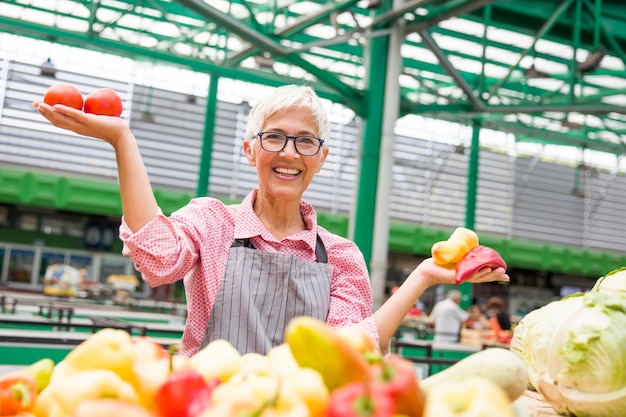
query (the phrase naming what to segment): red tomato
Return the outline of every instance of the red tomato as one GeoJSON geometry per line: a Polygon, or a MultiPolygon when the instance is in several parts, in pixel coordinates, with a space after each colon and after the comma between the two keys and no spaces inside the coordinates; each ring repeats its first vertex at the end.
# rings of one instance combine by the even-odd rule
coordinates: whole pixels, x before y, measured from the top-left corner
{"type": "Polygon", "coordinates": [[[220,383],[219,379],[215,379],[208,382],[197,371],[190,369],[176,371],[171,373],[166,381],[158,390],[154,399],[155,401],[157,414],[161,417],[196,417],[211,406],[211,393],[220,383]]]}
{"type": "Polygon", "coordinates": [[[74,86],[66,84],[54,84],[46,92],[43,99],[44,103],[52,106],[56,104],[61,104],[80,110],[83,108],[83,97],[79,90],[74,86]]]}
{"type": "Polygon", "coordinates": [[[86,97],[83,110],[87,113],[91,113],[99,115],[105,115],[118,117],[122,114],[123,108],[122,101],[118,94],[113,89],[107,88],[103,88],[93,92],[86,97]]]}

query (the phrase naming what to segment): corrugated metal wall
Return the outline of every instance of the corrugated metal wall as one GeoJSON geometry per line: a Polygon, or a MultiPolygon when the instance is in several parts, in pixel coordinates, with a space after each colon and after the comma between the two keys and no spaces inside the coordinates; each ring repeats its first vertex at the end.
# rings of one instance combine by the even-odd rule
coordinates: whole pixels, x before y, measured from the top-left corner
{"type": "MultiPolygon", "coordinates": [[[[6,60],[0,62],[0,94],[2,101],[0,116],[0,163],[28,170],[50,170],[58,174],[79,175],[115,182],[116,174],[113,151],[104,142],[81,138],[53,127],[32,108],[31,102],[40,99],[49,86],[58,82],[70,82],[86,93],[105,86],[115,88],[125,100],[125,114],[138,140],[153,186],[195,193],[201,152],[206,99],[173,91],[59,70],[55,78],[40,76],[38,65],[6,60]]],[[[538,156],[518,157],[485,149],[480,151],[480,161],[475,228],[478,232],[510,238],[569,245],[591,249],[623,251],[626,246],[626,219],[621,215],[626,199],[626,179],[624,175],[547,162],[538,156]]],[[[453,228],[464,224],[468,161],[467,150],[453,145],[399,135],[395,138],[393,177],[389,205],[391,220],[436,228],[453,228]]],[[[256,175],[243,156],[242,145],[249,104],[219,101],[218,105],[209,188],[212,195],[241,199],[256,185],[256,175]]],[[[359,125],[352,123],[332,126],[329,155],[324,169],[315,178],[304,196],[321,211],[349,214],[355,188],[359,151],[359,125]]]]}

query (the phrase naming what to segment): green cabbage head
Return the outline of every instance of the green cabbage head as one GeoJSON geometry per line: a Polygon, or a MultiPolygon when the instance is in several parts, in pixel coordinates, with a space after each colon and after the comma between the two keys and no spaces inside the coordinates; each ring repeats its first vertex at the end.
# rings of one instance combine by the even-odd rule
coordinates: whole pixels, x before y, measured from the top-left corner
{"type": "Polygon", "coordinates": [[[626,267],[624,267],[613,271],[602,277],[598,279],[591,290],[593,292],[608,293],[626,297],[626,267]]]}
{"type": "Polygon", "coordinates": [[[620,269],[600,278],[591,291],[572,295],[550,303],[525,315],[515,329],[510,348],[521,356],[527,365],[530,386],[542,394],[545,400],[561,415],[581,417],[626,417],[626,269],[620,269]]]}

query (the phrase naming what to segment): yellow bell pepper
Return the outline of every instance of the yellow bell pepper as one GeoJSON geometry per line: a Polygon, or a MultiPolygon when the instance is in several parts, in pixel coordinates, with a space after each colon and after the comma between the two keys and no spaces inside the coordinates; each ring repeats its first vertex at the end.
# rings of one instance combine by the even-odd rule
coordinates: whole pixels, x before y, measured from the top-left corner
{"type": "Polygon", "coordinates": [[[133,383],[136,379],[133,368],[135,361],[135,352],[130,334],[122,330],[106,328],[99,331],[74,348],[63,360],[54,366],[48,385],[40,393],[37,398],[33,412],[38,417],[47,417],[52,415],[54,409],[58,408],[53,394],[56,386],[66,387],[66,381],[73,376],[89,370],[107,370],[117,375],[121,381],[133,383]]]}
{"type": "Polygon", "coordinates": [[[82,401],[90,399],[115,398],[128,403],[138,404],[138,396],[132,385],[122,379],[114,372],[110,370],[99,369],[97,370],[88,370],[77,373],[63,380],[63,382],[50,387],[52,397],[49,417],[68,417],[72,415],[73,411],[82,401]]]}
{"type": "Polygon", "coordinates": [[[326,416],[326,408],[328,404],[330,395],[328,388],[327,388],[321,375],[316,371],[309,368],[300,368],[297,373],[282,383],[282,392],[290,390],[305,403],[309,410],[311,417],[322,416],[326,416]]]}
{"type": "MultiPolygon", "coordinates": [[[[289,396],[294,395],[304,402],[308,408],[311,417],[320,416],[324,416],[330,395],[328,390],[320,373],[310,368],[302,368],[295,360],[287,343],[282,344],[274,347],[267,353],[271,369],[271,375],[281,381],[281,392],[283,396],[289,396]]],[[[351,337],[355,333],[347,332],[345,337],[351,337]]],[[[356,340],[361,340],[358,334],[356,340]]]]}
{"type": "Polygon", "coordinates": [[[125,331],[116,329],[104,328],[87,339],[71,351],[62,362],[64,363],[64,375],[68,376],[80,371],[96,369],[104,369],[113,371],[126,381],[132,381],[134,377],[133,372],[133,367],[135,360],[135,352],[130,334],[125,331]]]}
{"type": "Polygon", "coordinates": [[[211,398],[212,405],[198,417],[225,417],[254,415],[260,417],[310,417],[311,415],[308,407],[295,391],[289,388],[287,382],[281,383],[280,379],[267,375],[262,376],[251,373],[238,373],[228,381],[218,386],[213,390],[211,398]]]}
{"type": "Polygon", "coordinates": [[[223,382],[227,381],[234,375],[242,369],[242,356],[229,341],[220,339],[212,342],[192,356],[189,361],[190,367],[200,373],[206,381],[210,381],[218,377],[223,382]]]}
{"type": "Polygon", "coordinates": [[[423,417],[473,417],[477,416],[486,417],[515,417],[515,413],[508,396],[502,388],[490,380],[482,377],[468,377],[449,383],[441,383],[433,386],[426,396],[423,417]]]}

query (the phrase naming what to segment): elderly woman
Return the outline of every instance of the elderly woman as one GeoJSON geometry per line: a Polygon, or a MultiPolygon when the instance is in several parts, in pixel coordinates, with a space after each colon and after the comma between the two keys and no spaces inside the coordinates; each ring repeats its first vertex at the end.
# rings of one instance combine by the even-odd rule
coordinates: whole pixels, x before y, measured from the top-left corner
{"type": "MultiPolygon", "coordinates": [[[[263,354],[283,341],[284,330],[291,318],[302,315],[317,317],[334,327],[356,326],[366,332],[384,351],[402,320],[426,288],[437,283],[454,283],[454,270],[438,266],[430,259],[425,260],[410,274],[406,281],[378,311],[372,313],[372,295],[368,271],[361,252],[353,242],[326,230],[318,225],[314,208],[301,198],[316,173],[322,169],[329,151],[330,122],[320,100],[310,87],[290,85],[278,88],[254,107],[250,113],[243,150],[250,165],[255,167],[258,175],[258,185],[240,204],[226,205],[214,198],[197,198],[170,216],[163,215],[156,202],[135,138],[126,121],[120,118],[87,114],[62,105],[49,106],[39,102],[34,103],[35,108],[55,126],[106,141],[114,148],[118,167],[123,214],[120,236],[124,244],[124,253],[131,258],[147,283],[153,287],[184,279],[188,306],[188,317],[183,335],[181,353],[190,356],[213,340],[226,338],[242,353],[255,352],[263,354]]],[[[470,282],[505,281],[509,278],[502,268],[496,270],[484,269],[473,276],[470,282]]]]}

